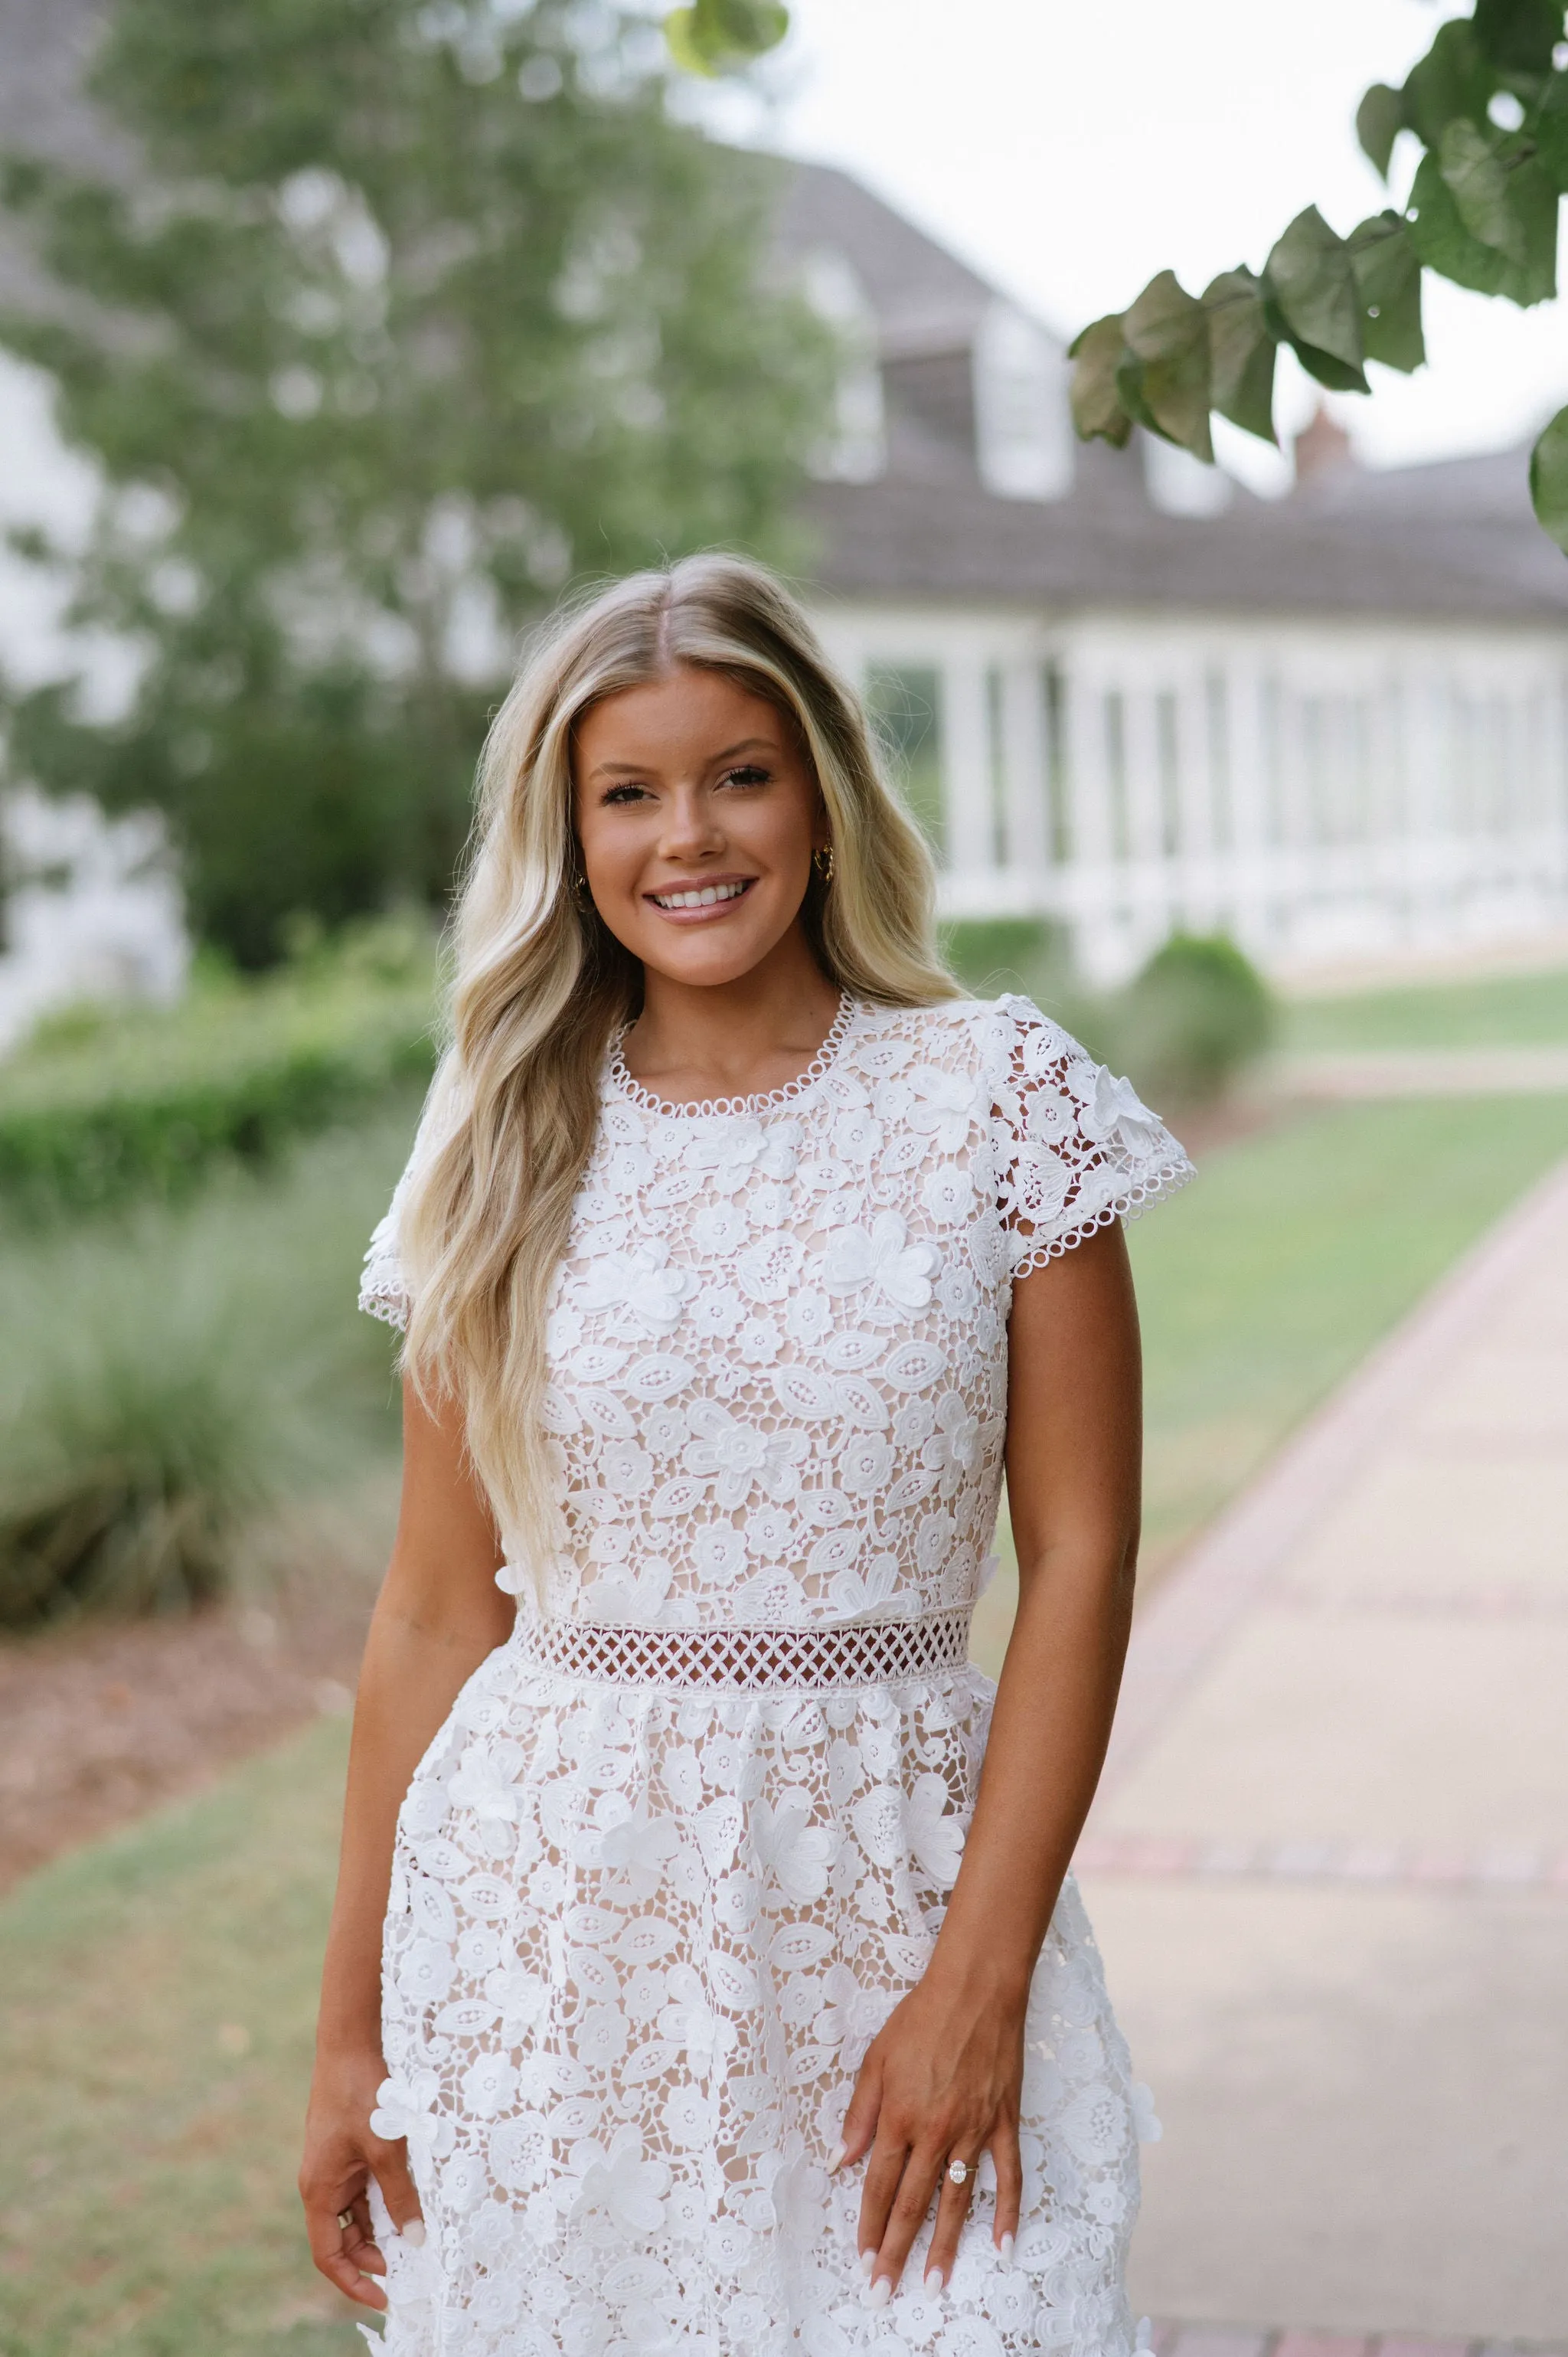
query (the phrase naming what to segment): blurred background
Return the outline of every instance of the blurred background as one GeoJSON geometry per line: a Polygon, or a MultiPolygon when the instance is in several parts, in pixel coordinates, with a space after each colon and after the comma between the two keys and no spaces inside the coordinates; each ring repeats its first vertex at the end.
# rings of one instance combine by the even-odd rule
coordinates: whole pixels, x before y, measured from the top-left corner
{"type": "MultiPolygon", "coordinates": [[[[0,0],[0,1887],[3,2357],[326,2357],[360,2345],[303,2255],[291,2187],[354,1671],[396,1503],[392,1339],[353,1310],[357,1264],[404,1158],[433,1059],[437,948],[482,734],[526,630],[566,587],[693,547],[744,546],[786,567],[871,704],[901,785],[937,851],[950,954],[973,989],[1025,988],[1137,1082],[1192,1146],[1202,1182],[1133,1236],[1148,1352],[1147,1548],[1123,1741],[1080,1858],[1118,2002],[1163,2115],[1133,2286],[1164,2357],[1396,2357],[1563,2342],[1568,1868],[1564,1475],[1568,1378],[1568,565],[1530,515],[1527,447],[1568,382],[1564,318],[1433,284],[1426,370],[1357,404],[1282,361],[1278,451],[1220,425],[1214,470],[1140,430],[1124,453],[1072,436],[1066,342],[1167,261],[1195,282],[1264,248],[1309,199],[1343,222],[1385,200],[1350,129],[1361,90],[1402,74],[1450,8],[1417,0],[1325,0],[1306,16],[1218,0],[1094,12],[1047,0],[798,0],[789,38],[751,73],[711,82],[676,70],[656,12],[586,0],[0,0]]],[[[975,1652],[996,1667],[1012,1612],[1006,1526],[975,1652]]],[[[580,2345],[622,2349],[607,2310],[580,2345]]]]}

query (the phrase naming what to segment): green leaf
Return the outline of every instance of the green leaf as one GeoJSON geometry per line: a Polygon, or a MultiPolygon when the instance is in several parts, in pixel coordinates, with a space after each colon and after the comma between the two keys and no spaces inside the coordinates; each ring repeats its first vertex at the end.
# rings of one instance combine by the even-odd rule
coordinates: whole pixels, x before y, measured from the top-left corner
{"type": "Polygon", "coordinates": [[[1548,83],[1531,130],[1537,146],[1537,160],[1560,192],[1568,192],[1568,74],[1554,74],[1548,83]]]}
{"type": "Polygon", "coordinates": [[[693,5],[671,10],[663,20],[667,42],[675,62],[684,70],[708,77],[740,69],[778,45],[789,31],[789,10],[779,0],[695,0],[693,5]]]}
{"type": "Polygon", "coordinates": [[[1530,495],[1536,514],[1542,527],[1564,552],[1568,554],[1568,407],[1554,414],[1538,439],[1531,455],[1530,472],[1530,495]]]}
{"type": "Polygon", "coordinates": [[[1240,268],[1218,274],[1205,290],[1203,303],[1208,317],[1210,355],[1210,396],[1214,409],[1237,425],[1268,442],[1278,444],[1272,414],[1276,342],[1266,316],[1262,282],[1249,270],[1240,268]]]}
{"type": "Polygon", "coordinates": [[[1380,82],[1368,88],[1357,111],[1356,126],[1359,145],[1382,178],[1386,180],[1393,146],[1399,131],[1406,125],[1403,93],[1380,82]]]}
{"type": "Polygon", "coordinates": [[[1174,273],[1166,270],[1151,281],[1122,319],[1126,355],[1117,369],[1117,386],[1124,407],[1163,436],[1211,464],[1208,325],[1203,303],[1182,288],[1174,273]]]}
{"type": "Polygon", "coordinates": [[[1501,159],[1502,135],[1483,134],[1470,122],[1460,117],[1444,126],[1437,145],[1442,179],[1452,191],[1460,219],[1472,237],[1517,262],[1522,259],[1522,231],[1509,202],[1509,175],[1501,159]]]}
{"type": "Polygon", "coordinates": [[[1393,210],[1386,210],[1360,223],[1348,241],[1362,309],[1362,341],[1366,357],[1407,373],[1421,366],[1425,358],[1421,306],[1421,263],[1412,243],[1406,221],[1393,210]]]}
{"type": "Polygon", "coordinates": [[[1339,390],[1368,391],[1362,366],[1361,305],[1348,244],[1333,231],[1315,207],[1308,207],[1291,222],[1269,255],[1264,276],[1283,332],[1317,381],[1339,390]]]}
{"type": "Polygon", "coordinates": [[[1563,8],[1552,0],[1476,0],[1472,21],[1476,44],[1487,59],[1501,71],[1531,74],[1551,71],[1553,48],[1563,37],[1563,8]]]}
{"type": "Polygon", "coordinates": [[[1109,315],[1085,327],[1069,348],[1075,363],[1070,390],[1070,404],[1076,434],[1083,440],[1102,438],[1119,449],[1127,444],[1134,420],[1123,406],[1117,391],[1117,369],[1125,350],[1122,315],[1109,315]]]}
{"type": "Polygon", "coordinates": [[[1487,106],[1498,85],[1497,73],[1482,50],[1469,22],[1453,19],[1440,27],[1430,49],[1407,78],[1403,91],[1406,121],[1430,149],[1437,146],[1445,124],[1465,116],[1480,127],[1487,125],[1487,106]]]}
{"type": "Polygon", "coordinates": [[[1506,199],[1519,258],[1477,237],[1466,223],[1439,156],[1428,155],[1418,170],[1412,193],[1411,241],[1422,263],[1455,283],[1529,307],[1554,296],[1558,192],[1548,173],[1528,154],[1525,143],[1516,143],[1518,159],[1508,166],[1506,199]]]}

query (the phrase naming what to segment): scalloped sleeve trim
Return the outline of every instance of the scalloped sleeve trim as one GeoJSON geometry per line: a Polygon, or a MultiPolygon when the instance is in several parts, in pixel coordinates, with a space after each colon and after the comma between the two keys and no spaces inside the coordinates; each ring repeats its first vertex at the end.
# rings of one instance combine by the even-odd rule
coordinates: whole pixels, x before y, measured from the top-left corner
{"type": "Polygon", "coordinates": [[[392,1205],[374,1231],[365,1256],[358,1295],[358,1308],[403,1332],[407,1327],[412,1305],[397,1243],[396,1218],[404,1184],[401,1179],[392,1205]]]}
{"type": "Polygon", "coordinates": [[[986,1046],[997,1204],[1008,1242],[1011,1275],[1015,1279],[1061,1255],[1112,1221],[1130,1219],[1182,1187],[1196,1174],[1187,1153],[1161,1121],[1143,1104],[1129,1082],[1093,1062],[1079,1043],[1026,998],[1009,996],[996,1002],[986,1046]]]}

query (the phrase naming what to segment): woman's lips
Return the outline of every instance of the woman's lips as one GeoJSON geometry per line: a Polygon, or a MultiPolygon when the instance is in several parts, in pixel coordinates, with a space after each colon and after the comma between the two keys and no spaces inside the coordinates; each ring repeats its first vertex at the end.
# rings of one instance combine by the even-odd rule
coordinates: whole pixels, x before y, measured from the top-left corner
{"type": "Polygon", "coordinates": [[[660,896],[650,893],[643,897],[662,919],[671,923],[689,926],[722,919],[739,907],[757,878],[719,878],[710,885],[676,888],[670,897],[680,899],[682,905],[664,906],[660,896]],[[718,896],[711,900],[702,900],[691,896],[710,891],[718,896]]]}

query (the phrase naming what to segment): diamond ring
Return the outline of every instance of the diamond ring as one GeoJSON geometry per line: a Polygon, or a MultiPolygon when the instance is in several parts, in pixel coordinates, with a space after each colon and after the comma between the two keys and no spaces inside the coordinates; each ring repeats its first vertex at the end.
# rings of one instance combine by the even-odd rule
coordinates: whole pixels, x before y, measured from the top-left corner
{"type": "Polygon", "coordinates": [[[974,2172],[972,2166],[954,2157],[949,2163],[946,2173],[949,2181],[961,2189],[974,2172]]]}

